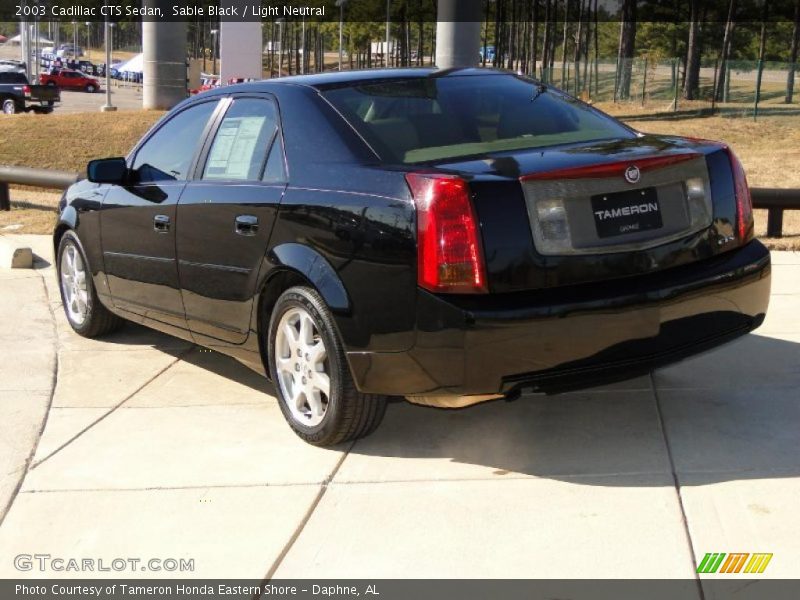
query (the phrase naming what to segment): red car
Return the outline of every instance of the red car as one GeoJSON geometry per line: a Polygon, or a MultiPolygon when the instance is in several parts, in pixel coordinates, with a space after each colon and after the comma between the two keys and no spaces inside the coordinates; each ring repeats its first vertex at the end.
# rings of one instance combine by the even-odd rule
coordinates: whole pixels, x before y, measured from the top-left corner
{"type": "Polygon", "coordinates": [[[54,69],[47,73],[40,74],[40,84],[56,86],[61,89],[83,90],[90,93],[96,92],[100,90],[100,84],[96,79],[78,71],[66,69],[54,69]]]}

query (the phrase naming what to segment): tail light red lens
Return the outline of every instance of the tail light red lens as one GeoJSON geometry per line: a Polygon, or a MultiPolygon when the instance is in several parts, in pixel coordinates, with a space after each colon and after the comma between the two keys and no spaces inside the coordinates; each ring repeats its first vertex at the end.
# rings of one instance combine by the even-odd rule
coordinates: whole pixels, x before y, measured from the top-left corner
{"type": "Polygon", "coordinates": [[[23,88],[23,94],[27,96],[29,96],[31,92],[30,88],[28,85],[24,85],[23,88]]]}
{"type": "Polygon", "coordinates": [[[744,242],[752,237],[754,227],[751,195],[743,166],[731,148],[727,148],[727,150],[733,174],[737,209],[737,236],[740,241],[744,242]]]}
{"type": "Polygon", "coordinates": [[[445,174],[409,173],[406,178],[417,208],[418,284],[428,290],[441,293],[484,293],[488,292],[482,248],[479,235],[477,218],[470,197],[468,185],[463,179],[445,174]]]}

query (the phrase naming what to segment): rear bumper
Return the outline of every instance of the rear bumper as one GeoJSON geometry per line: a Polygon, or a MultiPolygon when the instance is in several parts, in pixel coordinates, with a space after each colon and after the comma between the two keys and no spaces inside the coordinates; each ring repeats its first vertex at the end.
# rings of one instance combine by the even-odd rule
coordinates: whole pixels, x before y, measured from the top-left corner
{"type": "Polygon", "coordinates": [[[770,295],[770,258],[768,250],[756,239],[741,248],[698,263],[634,278],[518,294],[450,297],[436,296],[420,291],[418,300],[416,342],[409,351],[396,353],[347,353],[358,388],[367,393],[432,397],[508,394],[522,388],[552,393],[634,377],[711,348],[752,331],[763,322],[770,295]]]}

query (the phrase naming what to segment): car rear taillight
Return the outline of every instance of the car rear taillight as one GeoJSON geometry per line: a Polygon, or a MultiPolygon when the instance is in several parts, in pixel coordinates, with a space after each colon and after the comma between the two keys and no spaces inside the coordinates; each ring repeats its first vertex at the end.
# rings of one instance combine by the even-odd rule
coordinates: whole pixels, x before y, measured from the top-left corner
{"type": "Polygon", "coordinates": [[[738,239],[742,242],[749,240],[753,234],[754,225],[751,195],[743,166],[731,148],[727,147],[726,150],[728,154],[733,174],[735,192],[737,215],[737,225],[736,230],[738,239]]]}
{"type": "Polygon", "coordinates": [[[30,96],[31,92],[29,85],[24,85],[22,89],[24,95],[26,96],[30,96]]]}
{"type": "Polygon", "coordinates": [[[458,177],[444,174],[418,173],[410,173],[405,176],[417,209],[418,285],[433,292],[460,293],[484,293],[488,292],[482,248],[479,235],[477,218],[471,201],[467,182],[458,177]]]}

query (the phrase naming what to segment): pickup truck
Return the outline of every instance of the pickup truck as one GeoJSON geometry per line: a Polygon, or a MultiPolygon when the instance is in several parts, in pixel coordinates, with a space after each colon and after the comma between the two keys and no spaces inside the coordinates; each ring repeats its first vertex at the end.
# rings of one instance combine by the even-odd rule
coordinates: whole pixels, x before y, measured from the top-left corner
{"type": "Polygon", "coordinates": [[[47,73],[42,73],[39,78],[39,82],[44,85],[55,86],[61,89],[83,90],[90,93],[96,92],[100,90],[100,85],[97,79],[86,75],[78,71],[67,69],[56,68],[47,73]]]}
{"type": "Polygon", "coordinates": [[[5,114],[14,114],[20,112],[27,112],[48,113],[52,111],[55,103],[60,101],[60,93],[58,88],[50,86],[29,84],[26,74],[8,71],[0,73],[0,107],[5,114]]]}

